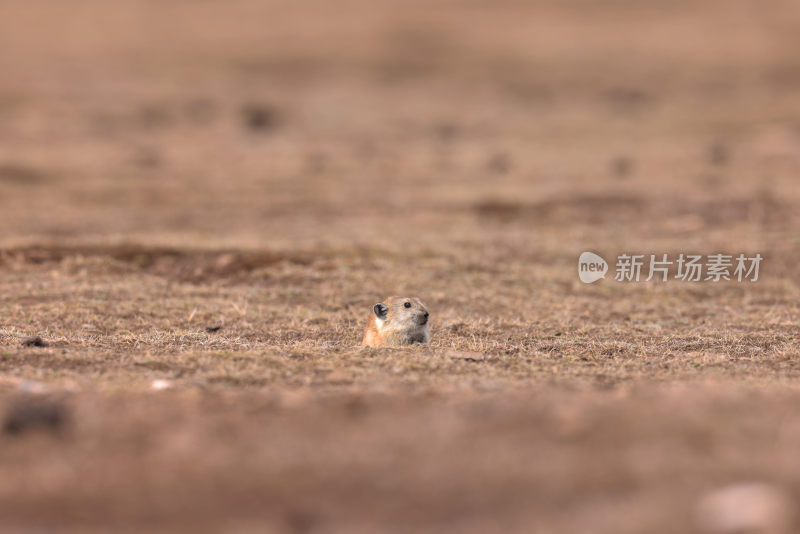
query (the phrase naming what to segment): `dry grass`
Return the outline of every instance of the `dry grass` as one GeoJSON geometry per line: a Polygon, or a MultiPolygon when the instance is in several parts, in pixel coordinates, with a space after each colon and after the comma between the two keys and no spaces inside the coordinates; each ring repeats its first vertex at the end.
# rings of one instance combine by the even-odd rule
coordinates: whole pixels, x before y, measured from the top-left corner
{"type": "Polygon", "coordinates": [[[691,284],[674,281],[658,285],[626,286],[609,282],[590,288],[573,279],[575,272],[563,265],[515,264],[513,257],[473,259],[462,265],[458,259],[430,253],[413,265],[423,273],[425,286],[436,288],[426,300],[435,312],[431,347],[375,351],[358,347],[367,312],[381,294],[365,295],[362,288],[411,277],[404,259],[368,250],[294,254],[170,251],[113,247],[106,249],[12,249],[6,251],[2,339],[4,347],[0,369],[83,388],[134,386],[142,388],[155,378],[174,380],[177,385],[284,386],[349,384],[357,388],[404,386],[440,387],[517,385],[543,383],[613,385],[630,380],[697,380],[730,378],[759,384],[792,383],[798,376],[796,341],[798,329],[792,318],[794,296],[770,279],[752,284],[691,284]],[[46,348],[21,347],[21,338],[40,334],[50,345],[46,348]]]}

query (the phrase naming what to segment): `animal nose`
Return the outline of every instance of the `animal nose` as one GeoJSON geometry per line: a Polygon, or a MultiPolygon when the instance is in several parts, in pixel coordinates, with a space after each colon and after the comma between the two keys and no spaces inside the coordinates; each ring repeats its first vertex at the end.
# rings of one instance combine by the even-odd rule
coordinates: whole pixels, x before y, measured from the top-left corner
{"type": "Polygon", "coordinates": [[[429,318],[429,312],[425,311],[423,315],[426,320],[429,318]]]}

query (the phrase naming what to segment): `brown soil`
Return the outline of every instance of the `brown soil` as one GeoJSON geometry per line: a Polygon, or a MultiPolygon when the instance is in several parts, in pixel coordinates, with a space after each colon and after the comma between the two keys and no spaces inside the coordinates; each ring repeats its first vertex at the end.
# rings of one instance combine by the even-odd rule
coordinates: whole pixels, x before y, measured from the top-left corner
{"type": "Polygon", "coordinates": [[[800,7],[791,0],[448,2],[156,2],[92,0],[77,4],[0,2],[0,232],[0,530],[7,532],[65,531],[318,532],[432,531],[573,533],[792,532],[800,530],[798,465],[800,210],[800,7]],[[586,249],[613,261],[619,253],[762,254],[759,282],[645,283],[579,282],[576,257],[586,249]],[[357,347],[371,305],[390,294],[418,295],[433,313],[431,346],[378,350],[357,347]],[[716,510],[720,490],[753,482],[769,491],[716,510]]]}

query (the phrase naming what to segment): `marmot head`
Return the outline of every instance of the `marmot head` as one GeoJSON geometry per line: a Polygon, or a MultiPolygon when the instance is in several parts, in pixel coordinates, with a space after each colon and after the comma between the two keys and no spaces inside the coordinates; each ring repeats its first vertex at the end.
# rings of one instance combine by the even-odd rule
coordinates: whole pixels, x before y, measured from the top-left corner
{"type": "Polygon", "coordinates": [[[393,330],[414,330],[424,328],[428,325],[429,313],[426,307],[419,298],[413,297],[405,297],[393,296],[388,298],[383,302],[374,305],[373,310],[381,327],[393,330]]]}

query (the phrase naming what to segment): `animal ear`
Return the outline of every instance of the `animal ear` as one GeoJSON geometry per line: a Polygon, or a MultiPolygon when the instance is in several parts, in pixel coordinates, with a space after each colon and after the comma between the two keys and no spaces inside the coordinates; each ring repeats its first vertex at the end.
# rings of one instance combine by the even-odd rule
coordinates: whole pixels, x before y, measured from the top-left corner
{"type": "Polygon", "coordinates": [[[388,307],[382,303],[378,303],[374,305],[373,309],[376,316],[384,321],[386,319],[388,312],[388,307]]]}

